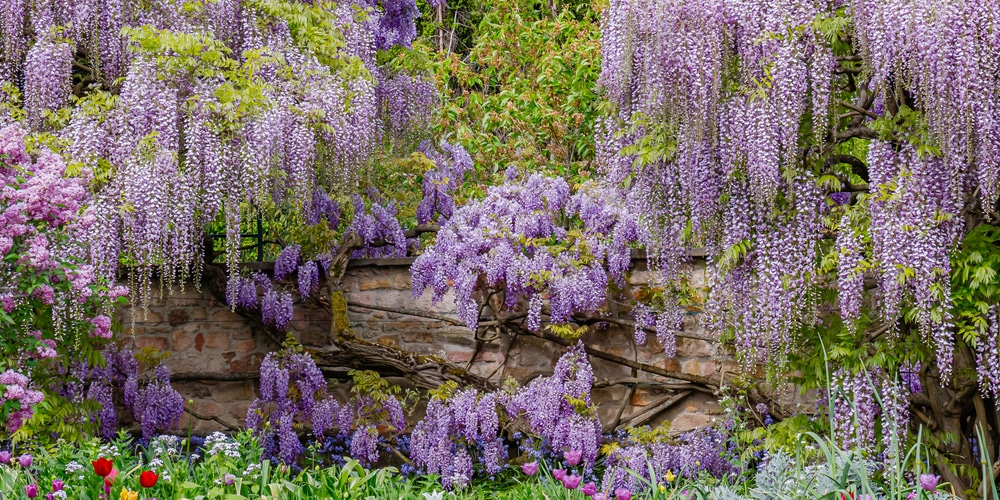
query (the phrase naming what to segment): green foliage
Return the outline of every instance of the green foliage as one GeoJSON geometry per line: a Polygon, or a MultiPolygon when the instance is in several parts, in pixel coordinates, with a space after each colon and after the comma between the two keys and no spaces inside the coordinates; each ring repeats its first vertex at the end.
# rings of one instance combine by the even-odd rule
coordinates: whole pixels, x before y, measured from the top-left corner
{"type": "Polygon", "coordinates": [[[594,125],[598,117],[596,83],[600,70],[600,6],[583,2],[549,3],[526,0],[503,0],[499,2],[460,0],[441,13],[425,7],[423,18],[423,44],[414,50],[427,51],[436,79],[444,85],[444,103],[435,127],[438,133],[450,135],[473,155],[477,168],[466,186],[468,196],[482,194],[485,185],[498,182],[507,166],[513,165],[524,171],[539,171],[566,176],[572,181],[589,178],[594,154],[594,125]],[[460,39],[458,53],[449,49],[452,28],[460,39]]]}
{"type": "Polygon", "coordinates": [[[977,227],[967,235],[959,251],[954,253],[951,259],[952,269],[951,297],[953,302],[953,316],[959,336],[966,344],[974,347],[981,336],[986,333],[989,325],[988,318],[990,310],[1000,299],[1000,254],[1000,228],[985,224],[977,227]]]}

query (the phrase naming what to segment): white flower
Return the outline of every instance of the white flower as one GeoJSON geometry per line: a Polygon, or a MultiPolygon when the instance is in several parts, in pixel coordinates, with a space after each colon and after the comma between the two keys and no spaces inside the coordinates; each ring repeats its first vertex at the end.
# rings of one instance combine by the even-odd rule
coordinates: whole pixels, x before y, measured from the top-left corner
{"type": "Polygon", "coordinates": [[[53,498],[67,499],[67,495],[64,490],[60,490],[52,493],[53,498]]]}
{"type": "Polygon", "coordinates": [[[71,461],[66,465],[65,470],[67,474],[71,474],[79,470],[83,469],[82,465],[75,461],[71,461]]]}
{"type": "Polygon", "coordinates": [[[426,500],[443,500],[444,496],[444,491],[435,491],[432,493],[422,493],[426,500]]]}
{"type": "Polygon", "coordinates": [[[261,468],[260,464],[256,463],[250,463],[247,467],[242,474],[244,477],[254,475],[252,476],[256,476],[255,472],[261,468]]]}

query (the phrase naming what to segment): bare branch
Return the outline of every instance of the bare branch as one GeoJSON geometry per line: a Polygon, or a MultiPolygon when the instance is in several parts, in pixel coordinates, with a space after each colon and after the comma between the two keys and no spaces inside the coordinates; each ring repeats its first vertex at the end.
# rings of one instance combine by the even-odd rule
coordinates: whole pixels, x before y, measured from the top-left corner
{"type": "Polygon", "coordinates": [[[844,107],[856,112],[861,113],[874,119],[878,119],[882,117],[874,113],[863,107],[859,106],[843,101],[837,101],[837,104],[844,107]]]}
{"type": "Polygon", "coordinates": [[[200,420],[213,421],[221,425],[229,430],[233,432],[237,432],[240,430],[235,426],[226,422],[216,416],[208,416],[202,415],[186,407],[185,407],[184,411],[193,417],[200,420]]]}
{"type": "Polygon", "coordinates": [[[839,143],[845,142],[853,138],[857,138],[873,140],[879,138],[878,133],[865,126],[861,125],[859,126],[849,128],[841,132],[834,134],[834,142],[839,143]]]}

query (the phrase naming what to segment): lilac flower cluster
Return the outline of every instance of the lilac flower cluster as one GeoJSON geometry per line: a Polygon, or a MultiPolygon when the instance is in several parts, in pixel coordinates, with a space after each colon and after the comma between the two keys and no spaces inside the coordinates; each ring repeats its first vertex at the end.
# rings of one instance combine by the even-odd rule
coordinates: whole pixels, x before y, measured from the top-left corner
{"type": "Polygon", "coordinates": [[[31,389],[29,378],[15,371],[9,369],[0,375],[0,385],[4,386],[2,397],[4,403],[11,401],[16,403],[18,407],[15,411],[8,412],[6,420],[7,431],[11,433],[19,429],[33,414],[32,406],[41,402],[44,398],[44,394],[40,391],[31,389]]]}
{"type": "Polygon", "coordinates": [[[65,354],[72,347],[85,343],[97,349],[111,336],[109,319],[105,314],[113,300],[126,293],[127,289],[99,287],[103,282],[95,276],[94,267],[85,263],[86,248],[80,244],[80,236],[88,232],[93,221],[80,215],[80,208],[90,199],[85,184],[90,172],[84,171],[79,178],[68,178],[62,158],[44,147],[40,147],[34,160],[26,153],[25,132],[18,124],[0,128],[0,283],[0,315],[3,319],[0,331],[6,339],[0,353],[9,362],[3,375],[1,398],[12,403],[1,406],[0,417],[7,425],[8,432],[16,431],[33,413],[32,405],[40,403],[51,385],[48,379],[73,362],[65,354]],[[34,329],[39,320],[39,314],[49,316],[43,319],[48,326],[42,330],[34,329]]]}
{"type": "Polygon", "coordinates": [[[501,469],[506,459],[506,450],[499,434],[498,398],[496,394],[480,394],[474,389],[465,389],[446,399],[435,397],[428,402],[425,418],[414,427],[410,443],[410,456],[415,466],[422,469],[426,473],[439,475],[445,488],[450,489],[468,484],[474,474],[473,464],[476,457],[489,476],[495,476],[501,469]]]}

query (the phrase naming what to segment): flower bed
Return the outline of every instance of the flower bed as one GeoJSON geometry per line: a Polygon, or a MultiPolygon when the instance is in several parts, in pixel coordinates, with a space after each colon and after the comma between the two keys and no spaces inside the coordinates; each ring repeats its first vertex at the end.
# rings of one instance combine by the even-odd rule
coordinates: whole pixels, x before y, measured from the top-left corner
{"type": "Polygon", "coordinates": [[[580,453],[568,452],[559,460],[535,460],[516,467],[506,466],[492,479],[474,481],[463,489],[449,492],[441,490],[439,477],[432,475],[403,475],[393,466],[368,470],[352,459],[341,465],[329,467],[312,466],[308,457],[300,467],[273,463],[263,458],[265,450],[252,433],[246,432],[231,437],[218,432],[204,439],[193,437],[159,436],[140,447],[124,433],[108,444],[94,439],[79,446],[57,445],[50,453],[44,450],[15,456],[8,450],[0,452],[0,499],[112,499],[131,500],[154,499],[298,499],[302,498],[442,500],[446,498],[467,499],[591,499],[598,500],[666,499],[711,499],[728,500],[756,498],[916,499],[953,498],[935,475],[911,476],[912,482],[897,484],[877,484],[859,454],[817,446],[831,455],[810,465],[781,453],[774,454],[757,472],[716,478],[706,473],[688,479],[669,469],[661,476],[650,479],[645,471],[628,469],[624,471],[638,479],[636,492],[624,486],[603,492],[582,467],[580,453]]]}

